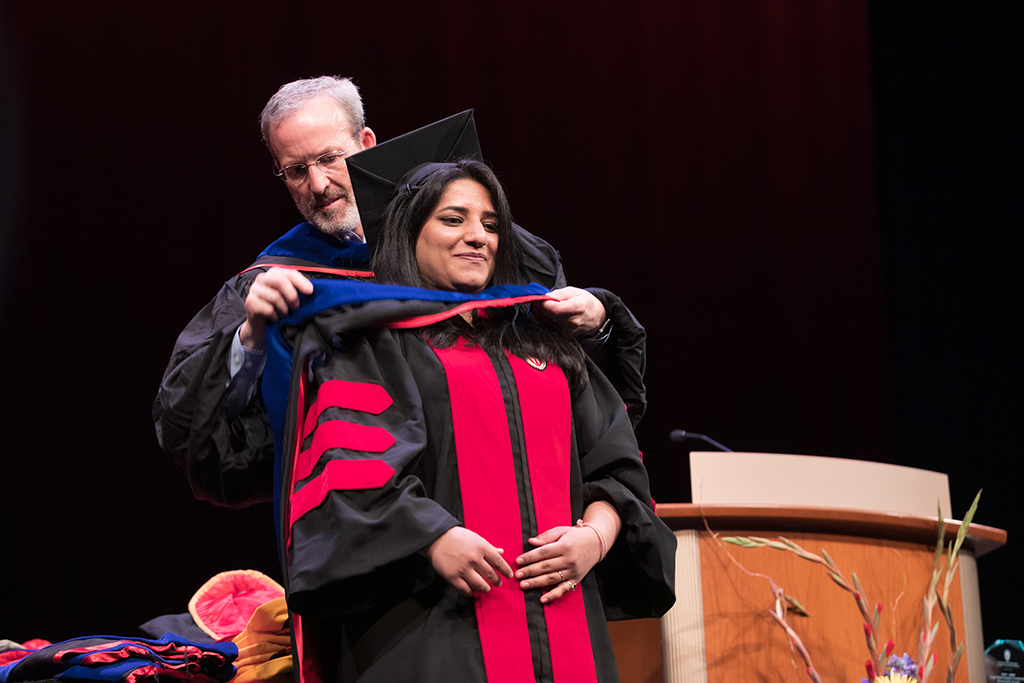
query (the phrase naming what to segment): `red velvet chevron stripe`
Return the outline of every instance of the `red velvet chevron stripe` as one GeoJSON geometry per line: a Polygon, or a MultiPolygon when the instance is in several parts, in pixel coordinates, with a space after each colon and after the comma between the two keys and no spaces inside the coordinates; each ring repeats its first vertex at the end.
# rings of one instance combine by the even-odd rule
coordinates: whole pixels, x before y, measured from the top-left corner
{"type": "MultiPolygon", "coordinates": [[[[294,456],[291,475],[292,489],[287,514],[289,522],[287,542],[290,546],[291,526],[303,516],[323,502],[331,491],[377,488],[385,485],[395,474],[393,467],[383,460],[362,458],[340,458],[327,460],[320,474],[299,489],[297,484],[311,475],[327,450],[342,449],[365,453],[382,453],[395,444],[395,438],[383,427],[364,425],[338,419],[328,420],[318,425],[319,416],[329,407],[338,407],[371,414],[380,414],[394,402],[382,385],[340,380],[328,380],[319,387],[316,398],[303,419],[297,420],[296,452],[307,435],[314,433],[310,447],[294,456]]],[[[304,403],[300,392],[300,406],[304,403]]]]}
{"type": "Polygon", "coordinates": [[[382,385],[348,381],[335,379],[326,381],[319,387],[316,399],[307,412],[303,429],[303,438],[307,437],[316,427],[319,416],[327,408],[336,407],[374,414],[380,414],[394,402],[382,385]]]}
{"type": "Polygon", "coordinates": [[[322,473],[293,494],[290,512],[290,523],[293,524],[308,512],[322,503],[332,490],[345,490],[379,488],[388,482],[396,472],[386,461],[375,459],[367,460],[331,460],[327,462],[322,473]]]}
{"type": "Polygon", "coordinates": [[[337,448],[374,453],[383,453],[395,443],[394,437],[384,428],[357,424],[342,420],[330,420],[318,425],[311,446],[297,456],[296,478],[292,480],[297,483],[310,475],[326,450],[337,448]]]}

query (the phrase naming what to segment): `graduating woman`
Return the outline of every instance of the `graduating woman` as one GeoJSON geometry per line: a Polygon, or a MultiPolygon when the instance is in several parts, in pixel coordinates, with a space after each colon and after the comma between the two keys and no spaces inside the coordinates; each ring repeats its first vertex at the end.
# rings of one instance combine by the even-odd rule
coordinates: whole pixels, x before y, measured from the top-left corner
{"type": "Polygon", "coordinates": [[[537,285],[519,286],[519,252],[504,191],[492,172],[481,162],[465,160],[420,166],[399,184],[385,211],[373,266],[379,283],[318,281],[313,297],[277,329],[270,347],[293,359],[287,380],[269,361],[264,393],[288,384],[290,411],[281,418],[280,525],[289,601],[305,681],[616,681],[618,676],[605,620],[660,616],[672,605],[675,538],[653,511],[648,480],[622,400],[571,337],[534,319],[529,306],[547,291],[537,285]]]}

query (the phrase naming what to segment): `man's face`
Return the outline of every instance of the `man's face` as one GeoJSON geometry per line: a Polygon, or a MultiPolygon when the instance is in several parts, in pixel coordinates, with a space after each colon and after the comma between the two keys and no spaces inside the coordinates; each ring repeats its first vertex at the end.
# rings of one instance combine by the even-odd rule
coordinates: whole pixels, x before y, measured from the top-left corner
{"type": "MultiPolygon", "coordinates": [[[[295,164],[311,164],[322,155],[333,150],[347,150],[346,157],[375,144],[375,136],[369,128],[354,132],[344,112],[329,98],[317,98],[307,102],[303,107],[271,127],[268,136],[268,145],[279,167],[295,164]]],[[[335,168],[327,168],[321,165],[310,166],[303,180],[285,182],[297,207],[306,220],[325,233],[337,236],[350,231],[362,236],[362,228],[346,165],[342,163],[335,168]]]]}

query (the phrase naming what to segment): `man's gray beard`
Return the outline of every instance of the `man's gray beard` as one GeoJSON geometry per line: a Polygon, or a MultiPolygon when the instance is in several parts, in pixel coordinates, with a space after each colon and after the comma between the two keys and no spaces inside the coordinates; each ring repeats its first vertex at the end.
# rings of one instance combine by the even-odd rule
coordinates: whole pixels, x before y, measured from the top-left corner
{"type": "Polygon", "coordinates": [[[304,218],[318,229],[326,234],[339,238],[343,238],[349,233],[359,236],[357,229],[361,223],[357,207],[352,202],[346,202],[346,207],[343,212],[320,209],[313,207],[301,207],[304,218]]]}

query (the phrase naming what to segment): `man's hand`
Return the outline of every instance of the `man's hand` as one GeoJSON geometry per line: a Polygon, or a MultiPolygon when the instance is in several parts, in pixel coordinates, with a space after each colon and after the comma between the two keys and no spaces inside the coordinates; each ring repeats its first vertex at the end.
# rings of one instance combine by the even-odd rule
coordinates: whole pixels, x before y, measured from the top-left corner
{"type": "Polygon", "coordinates": [[[297,271],[284,268],[272,268],[256,277],[245,300],[246,319],[239,329],[239,336],[243,346],[260,351],[266,346],[265,330],[267,321],[276,322],[299,307],[299,294],[313,294],[313,282],[297,271]]]}
{"type": "Polygon", "coordinates": [[[588,291],[573,287],[566,287],[552,291],[549,295],[558,300],[536,302],[535,307],[539,309],[539,314],[578,336],[584,337],[591,336],[599,329],[606,319],[606,312],[602,303],[588,291]]]}
{"type": "Polygon", "coordinates": [[[491,586],[501,586],[501,575],[512,580],[513,572],[501,555],[503,551],[493,546],[477,533],[463,527],[456,526],[450,529],[430,545],[421,551],[430,561],[435,570],[453,586],[467,596],[490,591],[491,586]]]}

